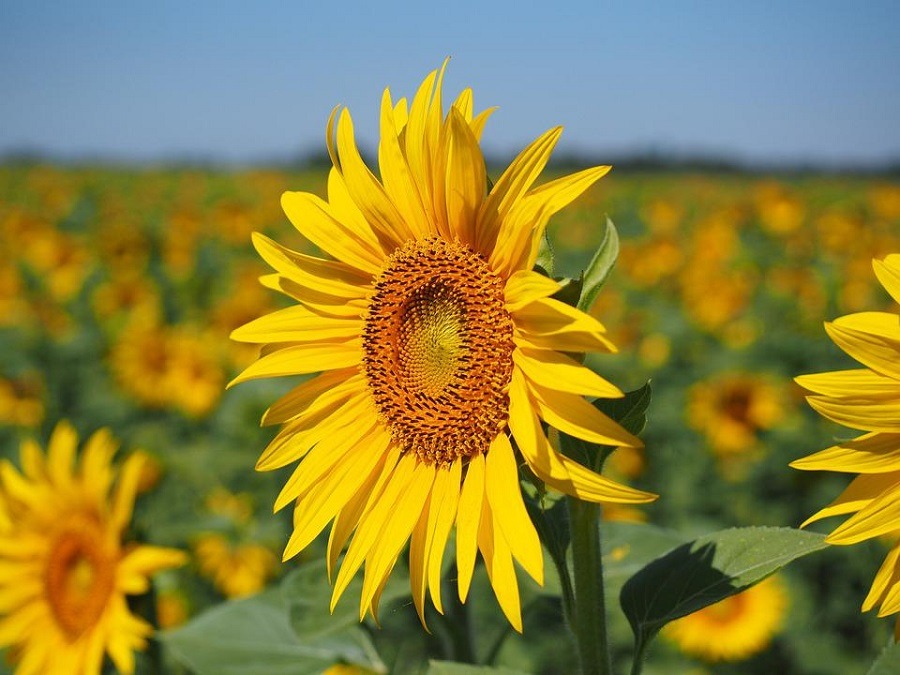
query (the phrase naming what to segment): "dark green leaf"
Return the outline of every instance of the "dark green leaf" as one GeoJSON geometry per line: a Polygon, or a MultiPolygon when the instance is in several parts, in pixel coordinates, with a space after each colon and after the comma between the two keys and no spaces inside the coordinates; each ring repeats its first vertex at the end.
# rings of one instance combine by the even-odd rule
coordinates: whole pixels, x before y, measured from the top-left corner
{"type": "Polygon", "coordinates": [[[627,522],[605,521],[600,524],[603,560],[604,579],[608,592],[617,592],[626,580],[651,561],[685,541],[684,537],[677,532],[649,524],[627,522]]]}
{"type": "Polygon", "coordinates": [[[563,283],[562,287],[551,297],[573,307],[577,306],[582,290],[582,279],[557,278],[556,281],[563,283]]]}
{"type": "Polygon", "coordinates": [[[583,275],[583,285],[581,297],[578,304],[578,308],[585,312],[589,310],[609,275],[619,255],[619,241],[616,229],[612,221],[607,217],[604,237],[583,275]]]}
{"type": "Polygon", "coordinates": [[[638,435],[643,431],[647,421],[647,411],[650,404],[652,393],[650,381],[638,389],[625,393],[625,397],[614,399],[596,399],[593,404],[596,408],[616,421],[631,434],[638,435]]]}
{"type": "Polygon", "coordinates": [[[701,609],[740,592],[762,580],[793,560],[826,547],[824,535],[788,528],[763,527],[732,528],[711,534],[678,547],[642,568],[624,584],[620,597],[621,606],[632,627],[636,642],[636,658],[640,658],[647,644],[666,623],[701,609]]]}
{"type": "Polygon", "coordinates": [[[900,672],[900,644],[895,643],[888,646],[883,650],[875,662],[867,673],[867,675],[893,675],[900,672]]]}
{"type": "Polygon", "coordinates": [[[537,258],[535,264],[548,276],[552,276],[554,268],[554,253],[546,233],[540,239],[537,258]]]}
{"type": "MultiPolygon", "coordinates": [[[[637,435],[643,430],[647,420],[646,413],[650,403],[652,391],[649,380],[645,385],[636,390],[626,393],[624,397],[616,399],[598,399],[593,402],[593,406],[619,423],[630,433],[637,435]]],[[[596,471],[600,471],[607,457],[615,451],[614,447],[596,445],[560,432],[559,436],[563,452],[573,459],[596,471]]]]}

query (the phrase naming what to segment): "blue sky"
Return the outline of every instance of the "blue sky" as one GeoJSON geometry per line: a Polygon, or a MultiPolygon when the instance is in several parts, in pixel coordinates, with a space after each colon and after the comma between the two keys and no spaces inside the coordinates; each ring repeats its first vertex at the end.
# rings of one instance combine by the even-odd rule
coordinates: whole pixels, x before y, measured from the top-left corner
{"type": "Polygon", "coordinates": [[[174,157],[238,162],[285,158],[322,149],[326,117],[336,103],[350,106],[362,145],[375,145],[378,102],[385,85],[396,95],[411,95],[427,72],[452,56],[445,87],[452,95],[468,84],[474,88],[476,107],[500,106],[484,136],[488,151],[511,153],[553,124],[567,127],[560,149],[594,154],[648,151],[719,154],[750,161],[850,163],[873,163],[900,157],[900,2],[596,2],[536,3],[496,0],[477,2],[299,2],[286,7],[264,2],[58,3],[5,0],[0,5],[0,153],[28,148],[66,157],[98,156],[113,159],[156,161],[174,157]]]}

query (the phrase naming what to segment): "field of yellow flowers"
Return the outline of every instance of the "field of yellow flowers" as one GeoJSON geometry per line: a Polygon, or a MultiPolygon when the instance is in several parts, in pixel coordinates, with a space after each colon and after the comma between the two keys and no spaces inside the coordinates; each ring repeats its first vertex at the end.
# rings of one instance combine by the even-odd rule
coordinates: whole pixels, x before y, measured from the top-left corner
{"type": "MultiPolygon", "coordinates": [[[[288,473],[253,471],[260,451],[275,430],[258,426],[263,410],[292,383],[259,381],[226,391],[225,384],[258,356],[255,347],[229,341],[231,330],[285,304],[257,281],[269,271],[250,245],[251,232],[260,231],[295,250],[310,250],[282,213],[278,198],[287,189],[324,194],[327,174],[317,171],[66,168],[43,165],[6,165],[0,173],[0,452],[18,467],[20,442],[33,437],[44,447],[58,421],[68,420],[84,439],[103,426],[119,441],[121,457],[138,448],[144,452],[131,535],[142,542],[187,551],[187,564],[158,573],[149,592],[136,596],[131,610],[165,632],[154,648],[138,655],[137,672],[220,672],[224,662],[244,672],[419,672],[428,659],[460,660],[454,631],[462,624],[494,664],[537,673],[568,672],[575,657],[565,635],[558,595],[524,586],[525,638],[511,634],[482,577],[476,576],[473,605],[447,607],[454,620],[422,632],[403,581],[391,582],[382,602],[381,629],[357,625],[352,600],[338,607],[333,624],[318,623],[330,595],[322,568],[324,541],[284,565],[280,555],[291,529],[290,517],[270,509],[288,473]],[[241,611],[258,633],[243,643],[232,630],[241,611]],[[288,586],[294,600],[285,607],[278,594],[288,586]],[[271,656],[276,643],[293,649],[271,656]]],[[[900,250],[900,184],[862,177],[713,175],[614,172],[551,222],[549,237],[556,273],[576,278],[599,244],[607,214],[616,224],[622,241],[618,264],[591,311],[607,326],[620,354],[589,356],[587,364],[627,391],[651,382],[652,396],[642,450],[622,448],[607,463],[607,474],[662,497],[647,508],[608,507],[604,511],[611,607],[620,584],[643,563],[684,540],[719,528],[756,525],[797,526],[847,486],[845,475],[792,471],[787,464],[850,434],[810,411],[794,376],[852,367],[852,363],[825,335],[821,323],[844,314],[889,308],[891,301],[872,274],[871,260],[900,250]],[[653,536],[636,543],[627,534],[634,521],[649,523],[653,536]]],[[[864,673],[894,626],[858,609],[891,542],[878,540],[850,548],[838,547],[803,560],[766,582],[665,630],[644,673],[864,673]]],[[[617,660],[626,663],[631,637],[624,618],[613,612],[611,638],[617,660]]]]}

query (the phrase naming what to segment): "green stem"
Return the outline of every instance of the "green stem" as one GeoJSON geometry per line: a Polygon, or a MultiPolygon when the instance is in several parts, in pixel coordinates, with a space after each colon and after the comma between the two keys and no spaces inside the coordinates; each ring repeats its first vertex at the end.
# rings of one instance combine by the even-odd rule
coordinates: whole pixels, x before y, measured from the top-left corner
{"type": "Polygon", "coordinates": [[[599,506],[579,500],[574,497],[567,497],[568,502],[572,537],[572,550],[574,574],[574,613],[575,619],[573,630],[576,639],[583,675],[613,675],[608,644],[600,538],[598,525],[600,514],[599,506]]]}

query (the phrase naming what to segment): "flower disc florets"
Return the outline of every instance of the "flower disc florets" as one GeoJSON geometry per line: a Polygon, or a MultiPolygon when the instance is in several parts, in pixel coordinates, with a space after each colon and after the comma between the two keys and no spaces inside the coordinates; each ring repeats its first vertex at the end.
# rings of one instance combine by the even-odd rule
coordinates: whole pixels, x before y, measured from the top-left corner
{"type": "Polygon", "coordinates": [[[508,419],[508,388],[512,374],[513,324],[504,304],[503,283],[482,257],[463,244],[435,237],[410,242],[392,254],[375,284],[363,332],[363,368],[378,411],[388,425],[396,442],[426,462],[440,464],[485,452],[508,419]]]}

